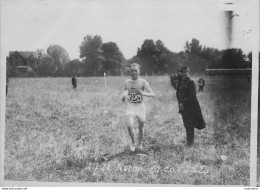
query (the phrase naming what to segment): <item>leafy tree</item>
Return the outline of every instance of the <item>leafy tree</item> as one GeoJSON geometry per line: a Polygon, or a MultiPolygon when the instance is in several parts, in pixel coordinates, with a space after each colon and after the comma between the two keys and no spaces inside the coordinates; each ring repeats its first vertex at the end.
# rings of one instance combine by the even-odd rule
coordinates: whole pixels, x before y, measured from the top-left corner
{"type": "MultiPolygon", "coordinates": [[[[249,63],[253,64],[252,63],[252,52],[249,52],[247,56],[249,63]]],[[[259,54],[260,54],[260,53],[259,52],[259,54]]]]}
{"type": "Polygon", "coordinates": [[[188,59],[188,57],[186,53],[182,51],[178,53],[177,53],[175,57],[176,61],[177,62],[179,67],[186,65],[187,65],[188,59]]]}
{"type": "Polygon", "coordinates": [[[248,66],[248,65],[245,60],[246,60],[246,55],[244,55],[241,49],[231,48],[233,49],[228,49],[224,50],[223,56],[222,59],[222,67],[225,68],[231,69],[242,68],[247,68],[248,66]]]}
{"type": "Polygon", "coordinates": [[[83,68],[83,63],[78,59],[74,59],[70,61],[65,64],[64,71],[64,75],[67,76],[71,77],[73,74],[77,74],[77,75],[81,74],[81,72],[83,68]]]}
{"type": "Polygon", "coordinates": [[[200,57],[206,61],[207,63],[207,68],[220,68],[221,66],[221,61],[223,54],[224,53],[216,49],[207,47],[203,47],[203,48],[200,54],[200,57]]]}
{"type": "Polygon", "coordinates": [[[69,56],[67,52],[62,46],[58,45],[50,45],[47,49],[47,54],[51,57],[53,58],[53,62],[55,66],[53,73],[53,76],[60,76],[62,75],[65,63],[68,63],[66,62],[70,61],[69,56]]]}
{"type": "Polygon", "coordinates": [[[41,58],[42,58],[45,53],[43,49],[37,49],[36,51],[37,51],[39,61],[41,58]]]}
{"type": "Polygon", "coordinates": [[[167,73],[170,73],[168,74],[175,72],[182,66],[187,66],[188,61],[188,57],[187,57],[186,53],[184,53],[183,51],[178,53],[172,53],[174,52],[169,53],[170,60],[167,64],[166,62],[167,68],[167,73]]]}
{"type": "Polygon", "coordinates": [[[202,47],[197,39],[193,38],[191,42],[189,44],[188,40],[185,44],[185,52],[188,57],[188,65],[190,66],[191,70],[191,71],[201,73],[207,68],[222,68],[223,66],[222,62],[223,52],[218,50],[217,49],[204,46],[202,49],[202,47]]]}
{"type": "Polygon", "coordinates": [[[157,40],[155,44],[155,53],[157,56],[158,58],[161,54],[166,53],[170,53],[170,51],[166,48],[164,44],[161,40],[157,40]]]}
{"type": "Polygon", "coordinates": [[[136,55],[134,56],[128,60],[127,59],[127,63],[129,66],[133,63],[139,63],[140,65],[141,59],[136,55]]]}
{"type": "Polygon", "coordinates": [[[184,49],[185,47],[185,52],[186,52],[199,55],[200,54],[202,50],[202,46],[199,44],[199,40],[198,40],[194,38],[193,38],[191,42],[190,43],[187,41],[186,41],[185,45],[184,49]]]}
{"type": "Polygon", "coordinates": [[[100,36],[96,35],[94,36],[88,35],[86,36],[85,36],[80,46],[80,58],[84,58],[85,70],[85,75],[90,75],[94,76],[97,74],[101,74],[102,72],[102,64],[104,60],[102,49],[102,39],[100,36]]]}
{"type": "Polygon", "coordinates": [[[153,40],[149,39],[150,40],[146,39],[143,43],[141,47],[142,48],[138,48],[137,56],[141,59],[141,63],[140,64],[142,65],[143,69],[141,70],[141,74],[145,74],[147,73],[150,75],[156,71],[157,71],[157,67],[158,67],[156,63],[157,63],[156,51],[156,47],[153,40]]]}
{"type": "Polygon", "coordinates": [[[156,51],[156,47],[153,40],[149,39],[147,39],[145,40],[144,41],[142,45],[140,50],[139,48],[137,54],[140,58],[144,58],[154,55],[156,51]]]}
{"type": "Polygon", "coordinates": [[[141,47],[142,48],[138,48],[137,56],[140,58],[142,67],[143,65],[143,70],[142,74],[144,74],[148,73],[149,75],[153,73],[156,74],[162,74],[166,72],[168,72],[168,66],[171,62],[173,60],[171,52],[165,47],[164,43],[160,40],[157,40],[154,44],[154,41],[150,39],[146,39],[143,43],[141,47]]]}
{"type": "Polygon", "coordinates": [[[154,41],[150,39],[146,39],[138,50],[137,55],[128,60],[128,63],[136,62],[140,63],[141,67],[141,74],[157,74],[170,73],[174,72],[183,65],[188,66],[193,74],[198,73],[202,74],[208,68],[214,69],[221,68],[250,68],[251,66],[250,59],[251,61],[251,55],[244,55],[241,49],[236,49],[222,50],[220,51],[217,49],[204,46],[203,49],[198,39],[193,38],[190,42],[186,41],[184,48],[185,52],[174,53],[170,51],[166,48],[161,40],[159,40],[154,43],[154,41]]]}
{"type": "Polygon", "coordinates": [[[38,69],[38,73],[40,76],[45,77],[52,76],[56,66],[55,67],[54,60],[51,56],[50,56],[46,54],[43,54],[40,60],[39,68],[38,69]]]}
{"type": "Polygon", "coordinates": [[[184,52],[178,53],[174,53],[169,50],[164,44],[161,40],[157,40],[154,44],[154,40],[145,40],[142,45],[141,48],[138,48],[137,55],[138,60],[142,67],[141,74],[147,74],[151,75],[152,73],[157,74],[171,73],[176,71],[180,65],[182,65],[187,62],[187,58],[185,53],[184,52]]]}
{"type": "Polygon", "coordinates": [[[190,68],[190,72],[193,74],[197,73],[198,74],[203,74],[207,66],[207,62],[199,56],[195,54],[190,53],[186,53],[188,54],[187,56],[188,58],[186,66],[188,66],[190,68]]]}
{"type": "Polygon", "coordinates": [[[116,43],[112,42],[107,42],[109,43],[104,43],[102,47],[103,54],[104,58],[103,65],[105,72],[107,72],[110,76],[110,74],[115,75],[119,75],[121,70],[122,64],[125,60],[123,55],[116,43]]]}
{"type": "Polygon", "coordinates": [[[168,66],[173,60],[173,58],[174,54],[170,54],[170,52],[164,45],[164,44],[161,40],[157,40],[155,44],[156,51],[155,49],[156,61],[157,67],[159,74],[163,74],[163,73],[167,72],[168,66]]]}
{"type": "Polygon", "coordinates": [[[184,48],[185,49],[185,53],[187,57],[187,66],[191,67],[190,68],[191,73],[203,73],[207,67],[208,65],[209,60],[212,59],[212,54],[213,50],[209,48],[202,48],[199,41],[195,38],[193,38],[191,42],[186,41],[184,48]]]}

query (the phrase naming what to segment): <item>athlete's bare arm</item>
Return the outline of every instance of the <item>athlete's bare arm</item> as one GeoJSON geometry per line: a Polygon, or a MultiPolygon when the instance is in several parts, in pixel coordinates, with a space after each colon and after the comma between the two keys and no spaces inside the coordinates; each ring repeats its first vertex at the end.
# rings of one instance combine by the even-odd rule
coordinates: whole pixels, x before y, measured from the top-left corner
{"type": "Polygon", "coordinates": [[[126,87],[126,83],[124,84],[125,88],[124,91],[121,96],[122,103],[123,102],[127,101],[126,100],[126,98],[128,91],[126,87]]]}
{"type": "Polygon", "coordinates": [[[153,91],[150,87],[149,84],[145,87],[145,91],[142,91],[142,95],[148,97],[155,97],[155,93],[153,91]]]}
{"type": "Polygon", "coordinates": [[[125,102],[126,100],[126,98],[128,91],[126,90],[122,93],[121,98],[122,102],[125,102]]]}

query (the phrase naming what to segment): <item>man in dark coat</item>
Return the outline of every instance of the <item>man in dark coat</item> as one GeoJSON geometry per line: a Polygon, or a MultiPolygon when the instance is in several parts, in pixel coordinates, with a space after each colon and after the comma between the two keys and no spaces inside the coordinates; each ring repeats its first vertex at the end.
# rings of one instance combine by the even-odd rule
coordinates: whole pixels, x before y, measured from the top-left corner
{"type": "Polygon", "coordinates": [[[198,81],[199,85],[199,92],[203,92],[203,90],[205,83],[205,81],[202,76],[198,81]]]}
{"type": "Polygon", "coordinates": [[[182,116],[185,129],[186,129],[186,133],[187,145],[189,146],[193,145],[194,141],[194,128],[196,128],[200,130],[205,128],[206,125],[202,115],[201,109],[198,101],[196,95],[196,87],[194,82],[189,76],[188,72],[189,72],[187,67],[183,66],[180,71],[182,76],[182,81],[179,88],[178,94],[179,98],[179,102],[180,112],[182,116]]]}
{"type": "MultiPolygon", "coordinates": [[[[173,75],[171,75],[171,83],[172,87],[176,90],[176,95],[178,102],[179,108],[180,108],[180,104],[179,102],[180,96],[179,92],[180,86],[182,82],[182,76],[180,72],[179,71],[173,75]]],[[[180,109],[179,111],[180,114],[180,109]]]]}
{"type": "Polygon", "coordinates": [[[72,80],[73,89],[76,89],[77,87],[77,80],[75,75],[73,75],[72,80]]]}

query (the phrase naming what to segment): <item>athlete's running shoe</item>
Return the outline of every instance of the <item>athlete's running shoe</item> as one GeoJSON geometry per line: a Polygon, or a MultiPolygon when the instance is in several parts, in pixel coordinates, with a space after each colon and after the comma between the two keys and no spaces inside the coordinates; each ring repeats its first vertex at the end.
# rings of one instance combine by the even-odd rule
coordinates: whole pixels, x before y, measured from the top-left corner
{"type": "Polygon", "coordinates": [[[130,149],[133,153],[135,150],[135,145],[133,144],[130,145],[130,149]]]}
{"type": "Polygon", "coordinates": [[[138,144],[137,149],[142,150],[143,150],[143,148],[142,144],[138,144]]]}

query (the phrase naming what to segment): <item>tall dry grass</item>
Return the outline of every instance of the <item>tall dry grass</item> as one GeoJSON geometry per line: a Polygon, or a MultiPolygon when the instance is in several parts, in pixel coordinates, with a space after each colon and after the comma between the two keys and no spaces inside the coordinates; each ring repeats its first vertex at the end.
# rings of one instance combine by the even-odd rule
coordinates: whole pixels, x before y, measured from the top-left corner
{"type": "MultiPolygon", "coordinates": [[[[107,88],[104,88],[104,82],[102,78],[79,78],[78,88],[75,92],[72,88],[70,78],[42,78],[36,79],[16,78],[10,80],[10,87],[6,107],[5,164],[5,180],[43,181],[54,182],[83,182],[148,183],[209,185],[249,185],[250,115],[250,85],[244,79],[212,78],[207,78],[205,92],[197,94],[207,125],[206,129],[200,131],[196,130],[194,147],[189,148],[185,147],[185,132],[181,117],[178,112],[175,93],[167,76],[145,77],[149,82],[157,97],[153,99],[145,99],[147,111],[147,120],[145,128],[144,145],[148,156],[138,156],[130,153],[128,149],[129,137],[127,133],[124,117],[125,105],[119,98],[124,87],[124,77],[107,77],[107,88]],[[108,153],[108,161],[102,160],[102,155],[108,153]],[[225,155],[226,159],[220,158],[225,155]]],[[[138,132],[137,127],[134,132],[138,132]]]]}

